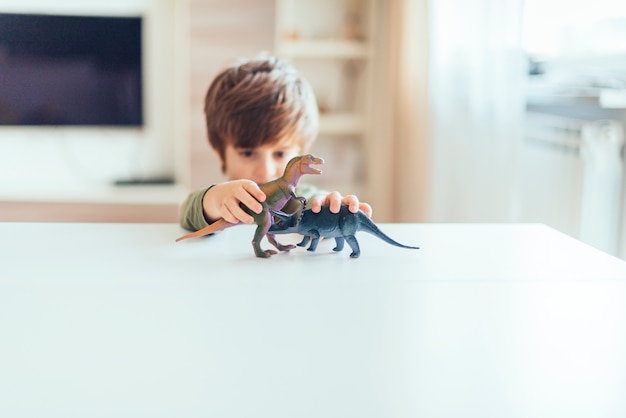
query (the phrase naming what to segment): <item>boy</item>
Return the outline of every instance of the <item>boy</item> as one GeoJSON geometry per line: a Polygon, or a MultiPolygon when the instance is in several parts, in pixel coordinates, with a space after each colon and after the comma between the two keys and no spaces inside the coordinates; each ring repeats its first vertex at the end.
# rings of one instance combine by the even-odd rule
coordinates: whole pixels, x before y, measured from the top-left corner
{"type": "MultiPolygon", "coordinates": [[[[317,136],[319,121],[317,103],[311,87],[290,64],[274,57],[262,57],[229,67],[218,74],[210,86],[205,99],[205,113],[209,142],[221,162],[223,172],[230,180],[191,193],[181,206],[180,225],[185,229],[196,231],[221,218],[231,223],[254,223],[253,217],[239,207],[240,202],[256,213],[260,213],[266,196],[258,186],[282,175],[288,161],[295,156],[305,154],[317,136]]],[[[355,195],[342,196],[337,192],[322,192],[310,186],[299,185],[295,194],[307,198],[308,204],[314,212],[319,212],[322,205],[329,204],[332,212],[337,213],[342,203],[348,204],[351,212],[357,212],[359,208],[371,217],[372,209],[369,204],[360,202],[355,195]]],[[[282,210],[290,211],[288,205],[282,210]]]]}

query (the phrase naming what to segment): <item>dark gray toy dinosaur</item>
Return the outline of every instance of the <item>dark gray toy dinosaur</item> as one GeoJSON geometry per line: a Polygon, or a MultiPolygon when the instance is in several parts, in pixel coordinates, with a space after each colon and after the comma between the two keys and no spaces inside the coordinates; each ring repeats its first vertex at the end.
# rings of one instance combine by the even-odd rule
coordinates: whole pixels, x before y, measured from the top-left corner
{"type": "Polygon", "coordinates": [[[270,210],[276,219],[268,232],[274,234],[298,233],[304,236],[303,240],[297,245],[303,247],[311,241],[308,251],[315,251],[317,247],[320,237],[327,238],[334,237],[337,245],[332,251],[341,251],[344,246],[344,241],[347,241],[352,250],[350,257],[359,258],[360,250],[355,234],[360,231],[367,232],[394,246],[411,249],[419,249],[419,247],[407,246],[397,242],[382,232],[374,222],[362,210],[355,213],[350,212],[347,205],[342,205],[338,213],[332,213],[328,205],[322,207],[320,213],[315,213],[310,210],[299,210],[292,214],[288,214],[278,211],[270,210]]]}

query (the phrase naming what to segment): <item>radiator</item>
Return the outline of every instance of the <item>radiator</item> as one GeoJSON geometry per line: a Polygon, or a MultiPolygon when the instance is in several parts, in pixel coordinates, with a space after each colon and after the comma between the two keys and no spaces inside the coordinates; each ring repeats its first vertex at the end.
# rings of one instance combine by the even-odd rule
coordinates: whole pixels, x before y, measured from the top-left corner
{"type": "Polygon", "coordinates": [[[622,150],[624,143],[623,127],[619,122],[612,120],[598,120],[584,123],[581,130],[581,145],[580,154],[584,162],[584,172],[581,214],[580,239],[596,247],[617,256],[620,249],[620,237],[622,205],[622,191],[623,169],[622,150]]]}
{"type": "Polygon", "coordinates": [[[525,127],[525,134],[522,177],[526,183],[522,196],[522,220],[544,222],[595,247],[611,254],[625,256],[619,253],[626,251],[620,231],[625,221],[623,214],[623,186],[624,170],[623,157],[624,133],[621,121],[607,119],[585,120],[547,114],[528,112],[525,127]]]}

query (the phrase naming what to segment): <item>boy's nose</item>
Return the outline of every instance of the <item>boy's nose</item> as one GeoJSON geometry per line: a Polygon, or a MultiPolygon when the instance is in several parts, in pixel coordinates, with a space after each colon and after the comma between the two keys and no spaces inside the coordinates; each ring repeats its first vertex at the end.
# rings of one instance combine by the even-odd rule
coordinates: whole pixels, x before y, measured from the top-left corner
{"type": "Polygon", "coordinates": [[[275,174],[276,168],[274,163],[270,160],[268,161],[264,161],[259,163],[256,168],[255,173],[255,181],[260,184],[268,182],[275,179],[275,174]]]}

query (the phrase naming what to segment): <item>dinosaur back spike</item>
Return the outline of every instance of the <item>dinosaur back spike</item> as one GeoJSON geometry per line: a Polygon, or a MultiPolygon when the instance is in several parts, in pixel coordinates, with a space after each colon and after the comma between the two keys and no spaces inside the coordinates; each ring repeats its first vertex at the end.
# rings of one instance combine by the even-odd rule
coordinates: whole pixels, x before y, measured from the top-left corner
{"type": "Polygon", "coordinates": [[[221,218],[206,227],[194,232],[192,232],[177,238],[176,242],[186,239],[191,238],[198,237],[210,234],[227,228],[238,224],[230,223],[221,218]]]}

